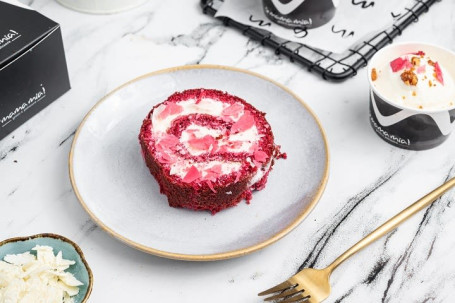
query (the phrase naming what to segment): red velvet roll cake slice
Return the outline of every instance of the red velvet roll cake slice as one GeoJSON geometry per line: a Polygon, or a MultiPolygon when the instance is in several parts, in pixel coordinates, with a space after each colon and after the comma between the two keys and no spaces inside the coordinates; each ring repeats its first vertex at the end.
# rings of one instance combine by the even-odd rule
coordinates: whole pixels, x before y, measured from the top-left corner
{"type": "Polygon", "coordinates": [[[286,157],[279,150],[279,146],[275,145],[272,130],[262,113],[240,98],[216,90],[194,89],[175,93],[165,101],[153,107],[145,119],[141,128],[139,139],[146,164],[159,184],[161,193],[166,194],[170,206],[199,210],[208,210],[214,213],[237,204],[243,199],[250,201],[252,197],[251,190],[259,190],[264,188],[275,159],[286,157]]]}

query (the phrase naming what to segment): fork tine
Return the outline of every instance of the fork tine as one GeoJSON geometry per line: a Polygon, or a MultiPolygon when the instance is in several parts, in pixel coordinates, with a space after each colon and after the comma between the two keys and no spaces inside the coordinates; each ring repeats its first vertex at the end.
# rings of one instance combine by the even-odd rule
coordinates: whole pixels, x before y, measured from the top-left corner
{"type": "Polygon", "coordinates": [[[273,296],[265,298],[264,301],[271,301],[276,300],[282,298],[283,298],[294,295],[300,292],[295,288],[288,288],[282,292],[273,296]]]}
{"type": "Polygon", "coordinates": [[[285,282],[279,284],[258,294],[258,296],[262,296],[267,295],[280,291],[282,291],[292,286],[293,286],[289,281],[285,281],[285,282]]]}
{"type": "Polygon", "coordinates": [[[279,302],[282,303],[287,303],[300,302],[304,302],[306,301],[311,297],[307,295],[305,296],[303,292],[302,292],[297,295],[293,296],[282,301],[279,302]]]}

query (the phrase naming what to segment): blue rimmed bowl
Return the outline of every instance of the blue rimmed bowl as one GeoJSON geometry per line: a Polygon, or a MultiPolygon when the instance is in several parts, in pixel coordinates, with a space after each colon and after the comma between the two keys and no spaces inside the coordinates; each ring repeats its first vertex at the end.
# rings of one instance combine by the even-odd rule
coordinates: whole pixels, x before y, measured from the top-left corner
{"type": "Polygon", "coordinates": [[[64,259],[75,261],[75,264],[71,265],[66,271],[74,275],[83,285],[79,287],[79,294],[73,298],[75,303],[83,303],[87,301],[91,293],[93,285],[93,274],[86,260],[82,251],[76,243],[60,235],[47,233],[43,234],[39,234],[25,237],[10,238],[0,242],[0,260],[3,260],[6,255],[11,254],[18,254],[30,251],[33,255],[37,252],[30,250],[37,245],[53,247],[55,254],[61,251],[64,259]]]}

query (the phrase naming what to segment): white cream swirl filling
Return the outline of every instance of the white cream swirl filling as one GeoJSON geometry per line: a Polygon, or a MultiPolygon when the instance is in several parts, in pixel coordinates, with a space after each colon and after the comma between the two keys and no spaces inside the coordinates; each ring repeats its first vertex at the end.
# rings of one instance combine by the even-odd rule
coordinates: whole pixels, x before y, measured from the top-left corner
{"type": "MultiPolygon", "coordinates": [[[[193,98],[174,103],[168,102],[157,107],[153,112],[150,118],[152,122],[151,129],[157,148],[157,154],[165,159],[170,169],[170,174],[191,182],[197,177],[201,180],[209,180],[214,181],[216,176],[228,175],[239,171],[242,165],[242,161],[229,161],[210,160],[203,162],[198,162],[192,159],[186,159],[176,152],[172,152],[169,148],[159,146],[161,141],[165,141],[170,138],[179,142],[184,148],[179,150],[180,154],[188,153],[195,157],[210,153],[247,153],[251,166],[258,166],[258,162],[254,158],[254,154],[261,139],[253,117],[250,112],[245,110],[244,105],[239,102],[234,105],[209,98],[204,98],[197,100],[193,98]],[[238,130],[229,135],[226,129],[192,123],[183,130],[179,139],[168,133],[175,120],[193,114],[204,114],[223,119],[233,124],[233,128],[239,125],[238,130]]],[[[270,165],[271,160],[269,156],[265,164],[270,165]]],[[[263,174],[259,166],[256,173],[263,174]]]]}

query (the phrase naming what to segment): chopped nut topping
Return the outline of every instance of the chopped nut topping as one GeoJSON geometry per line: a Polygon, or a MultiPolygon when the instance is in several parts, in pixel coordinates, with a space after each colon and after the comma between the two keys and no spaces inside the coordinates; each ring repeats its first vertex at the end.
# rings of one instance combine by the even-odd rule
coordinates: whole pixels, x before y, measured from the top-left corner
{"type": "Polygon", "coordinates": [[[404,96],[402,96],[403,101],[405,99],[407,98],[404,96]]]}
{"type": "Polygon", "coordinates": [[[421,105],[420,104],[418,108],[420,109],[423,109],[423,106],[421,105]]]}
{"type": "Polygon", "coordinates": [[[418,82],[418,79],[416,74],[411,70],[406,70],[401,74],[401,78],[403,82],[407,85],[409,85],[416,86],[418,82]]]}
{"type": "Polygon", "coordinates": [[[371,72],[371,77],[372,81],[376,81],[377,79],[377,72],[375,68],[373,68],[371,72]]]}
{"type": "Polygon", "coordinates": [[[418,57],[412,57],[411,60],[412,65],[415,66],[420,66],[420,58],[418,57]]]}
{"type": "Polygon", "coordinates": [[[435,64],[436,63],[431,60],[428,60],[428,64],[431,66],[434,66],[435,64]]]}
{"type": "Polygon", "coordinates": [[[428,83],[429,83],[429,87],[432,87],[433,85],[431,80],[429,80],[428,83]]]}
{"type": "Polygon", "coordinates": [[[416,91],[413,91],[412,94],[412,96],[416,96],[417,95],[416,91]]]}

